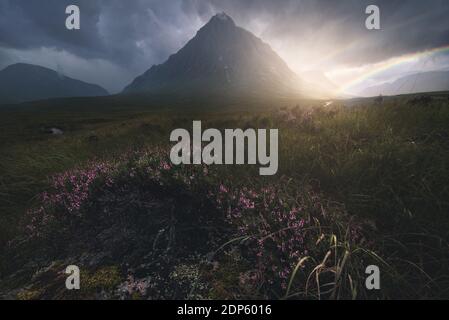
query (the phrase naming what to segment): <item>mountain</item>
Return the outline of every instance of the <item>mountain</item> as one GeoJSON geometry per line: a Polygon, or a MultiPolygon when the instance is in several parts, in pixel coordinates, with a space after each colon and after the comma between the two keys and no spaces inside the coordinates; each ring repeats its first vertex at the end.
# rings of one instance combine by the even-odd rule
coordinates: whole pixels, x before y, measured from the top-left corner
{"type": "Polygon", "coordinates": [[[108,91],[97,85],[91,84],[64,76],[53,70],[40,66],[21,63],[11,65],[0,71],[0,104],[7,103],[19,103],[29,101],[46,99],[51,98],[90,96],[101,96],[108,95],[108,91]]]}
{"type": "Polygon", "coordinates": [[[124,93],[140,93],[180,95],[186,94],[193,95],[224,95],[228,96],[239,95],[251,96],[252,95],[297,96],[301,94],[300,90],[302,81],[272,49],[269,45],[249,32],[235,25],[234,21],[225,12],[212,17],[208,23],[200,29],[194,37],[181,49],[175,54],[171,55],[165,63],[153,66],[142,75],[136,78],[130,85],[125,88],[124,93]]]}
{"type": "Polygon", "coordinates": [[[409,75],[401,78],[393,82],[385,83],[377,86],[369,87],[362,91],[361,95],[366,96],[392,95],[426,92],[445,91],[449,91],[449,71],[435,71],[431,72],[427,72],[409,75]]]}

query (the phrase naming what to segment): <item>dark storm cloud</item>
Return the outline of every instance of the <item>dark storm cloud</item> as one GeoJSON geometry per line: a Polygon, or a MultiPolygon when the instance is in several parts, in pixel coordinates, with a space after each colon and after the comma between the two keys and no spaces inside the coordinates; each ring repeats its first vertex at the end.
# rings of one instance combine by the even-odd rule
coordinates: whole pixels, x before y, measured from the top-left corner
{"type": "MultiPolygon", "coordinates": [[[[345,49],[334,56],[334,63],[352,65],[376,62],[393,56],[448,44],[449,34],[449,0],[422,0],[343,0],[339,1],[285,0],[169,0],[77,0],[50,0],[40,1],[18,0],[0,0],[0,67],[17,59],[10,52],[42,52],[38,49],[49,48],[56,52],[63,51],[69,53],[66,63],[71,63],[74,56],[89,63],[102,60],[105,69],[108,64],[125,71],[122,79],[114,79],[118,86],[124,86],[130,77],[143,72],[153,64],[162,62],[186,43],[205,22],[215,13],[225,11],[235,19],[237,24],[256,32],[267,42],[280,41],[309,45],[315,39],[326,44],[327,51],[332,47],[345,49]],[[382,30],[374,32],[364,29],[365,9],[368,4],[376,4],[381,8],[382,30]],[[65,27],[65,6],[75,4],[81,8],[81,31],[68,31],[65,27]]],[[[110,76],[106,73],[104,83],[112,87],[110,76]]],[[[84,79],[92,79],[87,67],[84,79]]],[[[27,54],[28,59],[32,59],[33,54],[27,54]]]]}
{"type": "Polygon", "coordinates": [[[26,49],[40,47],[44,46],[51,47],[63,48],[70,51],[77,51],[79,54],[88,56],[99,53],[103,48],[96,26],[99,20],[101,10],[101,6],[100,2],[90,1],[79,1],[83,8],[83,30],[80,32],[70,32],[65,27],[65,8],[69,5],[77,2],[65,0],[26,1],[22,0],[0,0],[0,43],[4,46],[19,49],[26,49]]]}
{"type": "Polygon", "coordinates": [[[203,1],[163,1],[141,0],[126,1],[122,0],[59,0],[32,1],[24,0],[0,0],[0,45],[7,48],[22,49],[30,49],[42,47],[50,47],[71,52],[82,57],[106,59],[125,65],[130,65],[133,61],[150,60],[159,61],[165,58],[193,35],[195,31],[213,12],[201,8],[211,8],[203,1]],[[70,31],[65,28],[65,8],[71,4],[79,5],[81,12],[81,31],[70,31]],[[147,54],[151,56],[141,57],[147,54]]]}

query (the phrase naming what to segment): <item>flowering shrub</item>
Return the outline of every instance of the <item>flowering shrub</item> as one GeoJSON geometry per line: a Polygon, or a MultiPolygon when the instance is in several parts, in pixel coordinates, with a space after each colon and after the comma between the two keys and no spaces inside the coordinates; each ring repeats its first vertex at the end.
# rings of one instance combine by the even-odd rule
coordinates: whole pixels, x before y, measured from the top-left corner
{"type": "Polygon", "coordinates": [[[42,231],[57,220],[61,222],[67,221],[72,216],[80,216],[84,205],[88,202],[92,191],[95,187],[102,188],[107,187],[111,187],[113,183],[113,172],[115,168],[113,164],[106,162],[93,162],[83,169],[74,169],[55,176],[51,180],[51,190],[40,195],[41,202],[39,207],[28,212],[29,222],[26,227],[31,236],[39,236],[42,231]]]}
{"type": "MultiPolygon", "coordinates": [[[[233,237],[244,239],[240,248],[242,256],[250,267],[236,279],[240,286],[260,287],[265,292],[285,292],[291,284],[298,261],[309,256],[319,259],[327,253],[329,246],[321,243],[325,233],[329,235],[336,231],[329,226],[335,225],[335,218],[345,222],[343,211],[337,206],[331,206],[322,200],[321,196],[305,186],[300,192],[296,189],[288,189],[286,178],[264,186],[236,186],[206,166],[172,166],[168,161],[168,153],[161,149],[128,152],[115,162],[98,161],[90,163],[83,169],[75,169],[53,177],[50,190],[42,194],[40,204],[37,209],[31,210],[27,228],[30,238],[47,237],[57,230],[57,238],[75,231],[70,229],[92,220],[102,223],[123,217],[111,215],[115,212],[126,212],[127,226],[136,218],[135,227],[146,226],[148,233],[156,222],[155,218],[146,218],[146,208],[153,207],[154,197],[161,201],[168,196],[176,200],[181,216],[170,219],[186,219],[197,226],[211,229],[227,224],[233,231],[233,237]],[[208,205],[216,212],[221,212],[221,223],[206,216],[198,209],[208,205]],[[189,201],[198,213],[198,217],[188,217],[180,207],[188,203],[182,201],[189,201]],[[139,217],[132,211],[142,211],[139,217]],[[142,216],[148,221],[142,224],[142,216]]],[[[128,273],[128,281],[122,284],[120,292],[126,292],[131,296],[136,293],[143,297],[149,288],[156,290],[146,277],[140,278],[128,273]]],[[[355,245],[362,236],[358,226],[347,224],[347,246],[355,245]]],[[[159,253],[165,255],[173,243],[168,234],[169,227],[163,227],[152,239],[155,251],[160,234],[167,234],[167,249],[159,253]]],[[[219,246],[215,242],[227,240],[210,231],[217,240],[207,246],[219,246]]],[[[306,278],[296,279],[304,284],[306,278]]],[[[205,246],[208,251],[217,249],[205,246]]],[[[162,214],[168,215],[167,208],[162,214]]],[[[168,267],[167,259],[163,264],[168,267]]]]}
{"type": "MultiPolygon", "coordinates": [[[[332,216],[328,210],[319,195],[309,190],[304,190],[303,194],[297,194],[292,199],[291,194],[273,186],[263,187],[258,190],[245,187],[241,189],[233,189],[221,184],[216,194],[210,193],[219,207],[227,213],[227,219],[236,227],[239,236],[247,236],[246,245],[252,258],[256,263],[256,269],[249,278],[246,274],[240,280],[253,282],[264,283],[270,286],[280,286],[281,290],[287,289],[292,273],[300,259],[310,255],[320,254],[329,247],[320,248],[317,241],[325,230],[319,226],[332,224],[332,218],[344,218],[343,214],[338,207],[332,209],[339,213],[338,217],[332,216]]],[[[358,225],[351,225],[350,230],[352,237],[349,242],[355,244],[361,235],[358,225]]],[[[284,181],[280,181],[279,186],[283,185],[284,181]]]]}

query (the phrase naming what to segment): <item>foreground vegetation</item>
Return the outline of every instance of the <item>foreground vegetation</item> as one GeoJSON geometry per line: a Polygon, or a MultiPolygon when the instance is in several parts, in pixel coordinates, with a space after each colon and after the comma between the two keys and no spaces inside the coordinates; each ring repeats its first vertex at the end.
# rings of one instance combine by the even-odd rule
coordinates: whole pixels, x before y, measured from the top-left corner
{"type": "Polygon", "coordinates": [[[397,97],[378,103],[368,100],[357,102],[336,102],[326,108],[319,102],[288,105],[282,108],[228,112],[183,111],[175,113],[137,109],[113,109],[110,113],[98,108],[67,111],[52,109],[42,113],[35,109],[20,111],[3,110],[2,125],[0,200],[2,247],[2,277],[0,291],[4,297],[26,299],[49,298],[287,298],[340,299],[359,298],[449,298],[449,216],[449,168],[449,104],[446,96],[439,95],[429,99],[397,97]],[[172,167],[167,158],[169,132],[175,128],[191,128],[191,120],[202,120],[203,126],[219,128],[280,128],[280,167],[276,177],[259,177],[257,167],[239,166],[206,167],[202,166],[172,167]],[[63,269],[72,262],[82,268],[82,290],[76,293],[65,291],[63,269]],[[381,290],[368,291],[365,287],[365,267],[372,263],[381,269],[381,290]],[[49,126],[64,129],[63,136],[49,136],[41,131],[49,126]]]}

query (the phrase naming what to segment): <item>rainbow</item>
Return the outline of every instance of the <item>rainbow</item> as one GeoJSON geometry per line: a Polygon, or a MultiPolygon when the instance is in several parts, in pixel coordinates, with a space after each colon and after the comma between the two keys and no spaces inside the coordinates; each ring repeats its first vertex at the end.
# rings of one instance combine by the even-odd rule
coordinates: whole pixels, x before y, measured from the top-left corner
{"type": "Polygon", "coordinates": [[[340,92],[344,92],[358,84],[362,83],[363,81],[390,69],[395,67],[419,60],[419,59],[434,55],[435,54],[446,52],[449,52],[449,45],[444,46],[436,48],[405,55],[390,59],[384,63],[380,63],[377,67],[370,71],[365,73],[346,84],[340,88],[340,92]]]}

